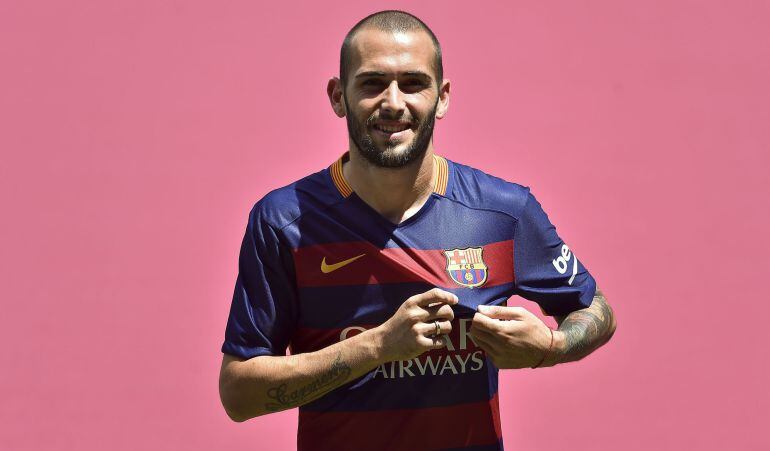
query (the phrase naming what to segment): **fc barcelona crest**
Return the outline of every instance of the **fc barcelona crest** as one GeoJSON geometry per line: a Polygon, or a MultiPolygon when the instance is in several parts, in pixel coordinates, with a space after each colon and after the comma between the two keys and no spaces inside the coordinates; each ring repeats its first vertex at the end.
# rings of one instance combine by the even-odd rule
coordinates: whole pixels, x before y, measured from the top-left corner
{"type": "Polygon", "coordinates": [[[464,287],[473,288],[483,285],[487,281],[488,275],[488,268],[484,262],[482,256],[483,247],[476,248],[456,249],[443,251],[447,259],[447,265],[446,269],[453,281],[464,287]]]}

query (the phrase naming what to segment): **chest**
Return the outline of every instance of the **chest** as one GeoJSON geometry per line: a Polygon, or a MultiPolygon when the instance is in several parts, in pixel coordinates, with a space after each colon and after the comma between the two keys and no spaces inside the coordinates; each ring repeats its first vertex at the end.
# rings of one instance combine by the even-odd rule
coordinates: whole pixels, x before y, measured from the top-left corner
{"type": "Polygon", "coordinates": [[[297,245],[293,251],[299,312],[299,327],[311,330],[328,331],[332,334],[350,327],[367,328],[377,326],[389,318],[405,300],[414,295],[436,287],[455,293],[461,301],[454,307],[456,319],[471,317],[479,304],[498,304],[513,294],[514,280],[513,238],[514,224],[509,217],[498,212],[469,209],[454,205],[433,205],[431,209],[404,226],[390,226],[359,211],[342,211],[337,214],[328,214],[315,221],[309,219],[296,224],[297,245]]]}

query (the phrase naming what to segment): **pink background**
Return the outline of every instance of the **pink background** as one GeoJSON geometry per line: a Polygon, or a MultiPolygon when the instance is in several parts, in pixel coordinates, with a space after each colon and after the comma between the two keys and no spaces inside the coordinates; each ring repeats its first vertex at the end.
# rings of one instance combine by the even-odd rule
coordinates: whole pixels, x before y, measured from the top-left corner
{"type": "Polygon", "coordinates": [[[295,442],[296,410],[235,424],[226,417],[217,393],[220,348],[236,272],[237,254],[249,207],[265,193],[330,164],[347,147],[345,121],[334,117],[324,92],[327,79],[337,73],[339,44],[357,19],[382,8],[405,8],[427,21],[442,42],[446,77],[453,81],[449,116],[437,124],[435,144],[440,154],[532,187],[562,236],[600,282],[618,316],[618,332],[607,346],[580,362],[542,370],[509,371],[501,374],[501,406],[505,443],[510,450],[601,449],[768,449],[767,414],[770,404],[766,322],[770,305],[757,287],[770,279],[770,258],[767,172],[770,146],[770,4],[762,1],[696,1],[342,2],[148,1],[72,2],[7,1],[0,3],[0,201],[2,205],[0,278],[2,369],[0,373],[0,448],[17,450],[292,449],[295,442]]]}

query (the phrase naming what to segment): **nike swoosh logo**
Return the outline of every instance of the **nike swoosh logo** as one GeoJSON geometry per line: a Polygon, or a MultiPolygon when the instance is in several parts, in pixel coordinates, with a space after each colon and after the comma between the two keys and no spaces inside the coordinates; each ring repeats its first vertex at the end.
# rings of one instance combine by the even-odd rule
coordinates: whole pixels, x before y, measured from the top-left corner
{"type": "Polygon", "coordinates": [[[321,269],[322,273],[327,274],[332,272],[345,266],[366,255],[367,254],[362,254],[357,256],[337,263],[331,264],[326,263],[325,256],[322,260],[321,265],[321,269]]]}

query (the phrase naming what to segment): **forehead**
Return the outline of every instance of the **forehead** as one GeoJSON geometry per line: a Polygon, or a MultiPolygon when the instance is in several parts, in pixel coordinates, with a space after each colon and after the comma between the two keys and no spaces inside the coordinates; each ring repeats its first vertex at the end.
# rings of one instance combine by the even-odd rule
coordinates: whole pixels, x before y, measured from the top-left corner
{"type": "Polygon", "coordinates": [[[388,32],[364,27],[355,34],[351,43],[351,64],[350,73],[354,76],[358,73],[369,71],[396,72],[409,71],[422,71],[433,75],[433,61],[435,57],[435,52],[433,44],[428,34],[422,31],[396,32],[388,32]]]}

